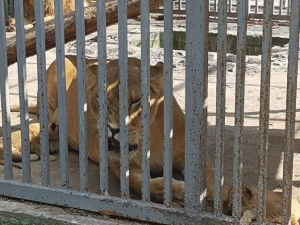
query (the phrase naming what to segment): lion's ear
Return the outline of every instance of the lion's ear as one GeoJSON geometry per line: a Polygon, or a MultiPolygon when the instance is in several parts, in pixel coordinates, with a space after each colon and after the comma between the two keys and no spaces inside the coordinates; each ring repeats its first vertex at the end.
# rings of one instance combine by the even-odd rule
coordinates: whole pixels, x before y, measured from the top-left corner
{"type": "Polygon", "coordinates": [[[158,78],[163,77],[164,71],[164,64],[163,62],[159,62],[155,65],[150,67],[150,73],[151,79],[155,79],[158,78]]]}

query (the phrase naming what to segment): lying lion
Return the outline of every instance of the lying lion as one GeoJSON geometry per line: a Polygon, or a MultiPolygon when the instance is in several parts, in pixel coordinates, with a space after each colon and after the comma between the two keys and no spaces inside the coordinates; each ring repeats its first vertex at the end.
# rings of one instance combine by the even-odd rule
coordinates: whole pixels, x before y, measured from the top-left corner
{"type": "MultiPolygon", "coordinates": [[[[34,0],[23,0],[24,14],[24,24],[27,28],[32,27],[33,24],[35,20],[34,0]]],[[[44,20],[47,21],[53,19],[55,14],[54,5],[54,0],[44,0],[44,20]]],[[[75,11],[75,0],[63,0],[63,13],[66,14],[75,11]]],[[[7,25],[7,31],[12,32],[10,31],[15,31],[15,18],[12,18],[8,20],[7,25]]],[[[89,6],[89,2],[86,0],[84,2],[84,7],[89,6]]]]}
{"type": "MultiPolygon", "coordinates": [[[[29,158],[32,160],[37,160],[39,159],[41,154],[40,149],[40,128],[39,123],[34,123],[29,125],[29,133],[30,153],[32,153],[29,158]]],[[[22,149],[21,136],[21,132],[20,130],[11,133],[12,156],[12,161],[15,162],[21,162],[22,160],[22,149]]],[[[49,135],[50,142],[49,143],[49,152],[52,153],[58,152],[58,150],[59,146],[58,141],[51,141],[51,132],[49,135]]],[[[0,141],[0,165],[4,165],[4,154],[3,139],[1,136],[0,141]]],[[[50,161],[56,160],[56,156],[51,156],[49,157],[50,161]]],[[[14,168],[15,167],[20,168],[19,164],[13,163],[14,168]]]]}
{"type": "MultiPolygon", "coordinates": [[[[137,193],[141,195],[141,153],[142,130],[141,119],[141,60],[134,58],[128,58],[128,105],[129,121],[128,133],[129,141],[130,174],[129,176],[130,188],[137,193]]],[[[150,119],[151,123],[150,132],[150,148],[151,152],[150,163],[150,167],[151,173],[159,173],[163,171],[163,153],[164,149],[163,126],[163,110],[164,106],[163,95],[163,64],[159,63],[150,67],[150,119]]],[[[112,60],[107,65],[107,99],[108,109],[109,167],[115,176],[120,179],[120,141],[119,100],[119,87],[120,83],[119,79],[120,69],[118,60],[112,60]]],[[[99,162],[99,141],[98,143],[99,130],[98,126],[99,122],[98,80],[98,65],[93,64],[87,68],[87,117],[88,157],[95,162],[99,162]]],[[[184,173],[185,141],[185,121],[183,112],[177,102],[173,97],[173,168],[184,173]]],[[[67,91],[68,125],[68,141],[70,146],[74,149],[79,150],[79,143],[78,108],[77,81],[74,80],[67,91]]],[[[163,202],[164,184],[163,177],[159,177],[150,180],[150,191],[151,199],[159,202],[163,202]]],[[[184,196],[184,181],[173,180],[172,187],[173,204],[183,204],[184,196]]]]}
{"type": "MultiPolygon", "coordinates": [[[[240,221],[240,225],[247,225],[256,220],[257,218],[257,206],[258,202],[257,197],[257,186],[242,186],[242,217],[240,221]]],[[[271,223],[277,223],[281,224],[282,208],[282,192],[267,190],[266,201],[266,222],[271,223]]],[[[223,185],[222,190],[223,210],[223,214],[231,216],[233,207],[232,208],[233,196],[233,189],[223,185]]],[[[292,195],[292,210],[291,225],[300,225],[300,198],[292,195]]],[[[213,214],[214,185],[214,180],[211,172],[211,176],[207,180],[207,200],[208,198],[207,211],[213,214]]]]}

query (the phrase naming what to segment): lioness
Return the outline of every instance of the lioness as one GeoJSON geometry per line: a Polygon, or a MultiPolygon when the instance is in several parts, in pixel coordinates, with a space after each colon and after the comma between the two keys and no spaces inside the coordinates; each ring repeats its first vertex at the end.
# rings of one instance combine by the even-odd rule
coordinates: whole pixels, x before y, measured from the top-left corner
{"type": "MultiPolygon", "coordinates": [[[[58,103],[57,80],[57,61],[55,60],[51,64],[47,70],[46,74],[47,78],[47,95],[48,109],[49,127],[49,131],[52,136],[53,140],[56,133],[56,140],[58,140],[58,121],[59,117],[58,112],[58,103]]],[[[72,82],[76,79],[77,75],[77,60],[76,56],[69,55],[65,57],[65,68],[66,90],[67,90],[72,82]]],[[[39,98],[37,95],[37,103],[29,103],[29,112],[36,114],[39,119],[39,98]]],[[[97,63],[99,59],[86,58],[86,66],[97,63]]],[[[10,108],[11,112],[19,112],[20,110],[19,105],[12,105],[10,108]]]]}
{"type": "MultiPolygon", "coordinates": [[[[23,0],[24,14],[24,25],[32,25],[26,27],[31,27],[35,20],[34,0],[23,0]]],[[[54,0],[44,0],[44,11],[45,21],[53,19],[54,17],[55,12],[54,7],[54,0]]],[[[63,0],[63,6],[64,14],[67,14],[73,11],[75,11],[75,0],[63,0]]],[[[7,31],[14,31],[15,29],[15,18],[10,18],[7,23],[7,31]]],[[[89,6],[89,2],[85,0],[84,3],[84,7],[89,6]]]]}
{"type": "MultiPolygon", "coordinates": [[[[40,127],[39,123],[34,123],[29,125],[29,133],[30,153],[32,153],[29,158],[32,160],[38,160],[40,157],[40,127]]],[[[22,160],[22,150],[21,135],[21,131],[16,131],[11,133],[12,156],[12,161],[15,162],[21,162],[22,160]]],[[[51,132],[49,135],[49,149],[50,153],[54,153],[58,151],[59,146],[58,141],[51,141],[51,132]]],[[[4,155],[3,148],[4,150],[3,143],[3,139],[1,136],[0,141],[0,165],[4,165],[4,161],[3,159],[4,155]]],[[[50,161],[56,160],[56,156],[51,156],[49,157],[50,161]]],[[[13,163],[13,166],[16,167],[20,168],[21,167],[17,164],[13,163]]]]}
{"type": "MultiPolygon", "coordinates": [[[[129,178],[130,184],[130,188],[137,193],[141,195],[141,138],[142,128],[140,115],[141,113],[141,60],[134,58],[128,58],[128,96],[129,130],[128,134],[129,140],[130,172],[129,178]]],[[[158,64],[150,68],[151,79],[150,84],[150,103],[151,107],[150,114],[151,125],[150,130],[151,134],[150,145],[151,154],[150,161],[150,167],[151,173],[160,173],[163,169],[163,153],[164,149],[163,140],[163,117],[164,113],[163,82],[163,63],[158,64]]],[[[120,179],[120,164],[119,159],[120,155],[119,136],[119,131],[120,127],[119,122],[119,76],[120,72],[118,60],[112,60],[107,65],[107,79],[108,126],[109,148],[109,166],[116,177],[120,179]]],[[[88,127],[87,131],[88,143],[88,157],[95,162],[99,162],[99,144],[98,140],[99,130],[98,126],[99,121],[98,82],[98,65],[91,65],[87,70],[87,119],[88,127]]],[[[180,171],[184,172],[185,142],[185,121],[183,112],[173,96],[173,168],[180,171]]],[[[67,92],[68,124],[68,137],[69,145],[74,149],[79,149],[79,135],[77,101],[78,101],[77,90],[77,82],[72,82],[67,92]]],[[[163,200],[164,185],[163,178],[159,177],[150,180],[150,192],[152,200],[160,202],[163,200]]],[[[182,204],[184,199],[184,182],[173,179],[172,188],[173,204],[182,204]]]]}

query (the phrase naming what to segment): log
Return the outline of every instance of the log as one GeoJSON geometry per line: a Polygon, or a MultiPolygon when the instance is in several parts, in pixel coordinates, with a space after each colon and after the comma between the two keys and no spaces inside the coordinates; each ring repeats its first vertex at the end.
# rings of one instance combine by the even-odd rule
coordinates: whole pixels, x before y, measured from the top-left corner
{"type": "MultiPolygon", "coordinates": [[[[85,34],[87,35],[97,31],[97,7],[87,7],[84,12],[85,26],[85,34]]],[[[75,12],[65,15],[64,20],[65,39],[65,43],[71,42],[76,39],[76,35],[75,12]]],[[[26,57],[32,56],[36,54],[36,40],[35,29],[34,27],[25,31],[25,39],[26,57]]],[[[48,50],[55,47],[55,22],[53,18],[52,20],[45,22],[45,36],[46,50],[48,50]]],[[[117,1],[113,1],[106,4],[106,26],[109,26],[118,23],[118,6],[117,1]]],[[[16,35],[7,39],[7,54],[8,66],[16,62],[17,62],[16,35]]],[[[134,18],[140,14],[140,0],[127,0],[127,18],[134,18]]],[[[164,0],[150,0],[150,10],[154,9],[164,4],[164,0]]]]}

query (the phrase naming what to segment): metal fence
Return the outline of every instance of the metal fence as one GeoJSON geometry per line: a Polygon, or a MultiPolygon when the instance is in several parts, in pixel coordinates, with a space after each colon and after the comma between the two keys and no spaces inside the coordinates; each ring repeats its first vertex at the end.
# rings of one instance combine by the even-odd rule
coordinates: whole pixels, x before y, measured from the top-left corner
{"type": "MultiPolygon", "coordinates": [[[[10,109],[6,45],[4,1],[0,1],[0,74],[3,134],[4,142],[5,178],[0,180],[0,195],[98,212],[103,211],[132,218],[167,224],[239,224],[238,220],[242,214],[242,207],[241,203],[244,105],[245,77],[245,57],[248,10],[248,1],[238,1],[236,7],[238,23],[236,86],[236,99],[233,174],[233,204],[232,217],[222,215],[222,190],[225,113],[226,56],[227,20],[227,0],[218,0],[218,20],[219,28],[218,48],[216,144],[214,214],[205,213],[205,183],[207,112],[208,58],[207,51],[208,13],[209,5],[207,1],[192,0],[186,1],[186,86],[185,163],[185,208],[170,207],[172,199],[172,134],[172,89],[172,80],[173,56],[172,52],[173,0],[165,0],[164,7],[165,20],[164,53],[164,104],[165,110],[164,131],[165,148],[164,155],[164,204],[152,203],[149,198],[151,191],[149,148],[148,138],[143,139],[142,158],[142,200],[130,199],[128,194],[130,185],[128,176],[129,164],[128,156],[127,111],[127,52],[127,36],[126,1],[119,1],[119,61],[121,78],[120,91],[120,105],[121,155],[121,172],[120,177],[122,197],[108,196],[108,168],[106,89],[107,80],[106,55],[106,33],[105,0],[97,0],[98,16],[99,103],[101,112],[99,127],[100,150],[100,189],[102,194],[89,193],[87,185],[87,140],[86,97],[85,88],[86,84],[85,39],[83,14],[84,8],[83,1],[76,1],[76,20],[78,80],[78,102],[80,137],[79,157],[80,161],[80,191],[68,189],[66,103],[64,61],[64,34],[62,0],[55,0],[56,43],[59,107],[61,188],[50,188],[49,165],[48,113],[47,108],[44,17],[43,1],[35,0],[35,6],[38,77],[40,107],[42,180],[41,185],[31,183],[28,129],[28,115],[26,81],[26,64],[22,1],[15,1],[17,38],[18,70],[20,93],[22,139],[23,150],[22,161],[23,182],[13,180],[11,156],[11,140],[10,109]]],[[[299,0],[292,0],[291,4],[290,45],[289,52],[287,106],[286,107],[286,142],[284,166],[284,178],[283,194],[284,198],[282,223],[287,225],[290,217],[291,184],[294,139],[299,39],[299,0]]],[[[270,83],[270,55],[271,49],[273,1],[265,1],[264,9],[262,69],[261,88],[260,134],[258,198],[258,220],[261,224],[265,217],[266,191],[266,168],[270,83]]],[[[142,117],[143,137],[149,137],[149,106],[149,38],[150,32],[149,15],[149,0],[141,0],[142,46],[142,102],[143,108],[142,117]]]]}
{"type": "MultiPolygon", "coordinates": [[[[273,6],[273,19],[280,20],[288,20],[290,15],[291,1],[289,0],[275,0],[273,6]]],[[[264,1],[262,0],[248,0],[247,17],[247,19],[263,19],[263,15],[264,1]]],[[[173,4],[174,14],[186,14],[186,0],[175,0],[173,4]]],[[[228,17],[238,18],[237,17],[237,0],[228,0],[227,3],[227,12],[228,17]]],[[[217,0],[209,0],[209,15],[212,16],[218,16],[218,9],[219,9],[217,0]]],[[[159,9],[154,10],[151,12],[162,13],[163,13],[163,6],[159,9]]]]}

